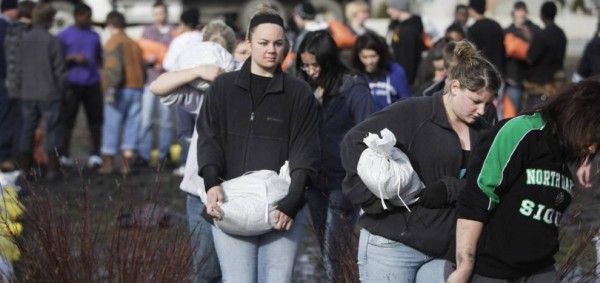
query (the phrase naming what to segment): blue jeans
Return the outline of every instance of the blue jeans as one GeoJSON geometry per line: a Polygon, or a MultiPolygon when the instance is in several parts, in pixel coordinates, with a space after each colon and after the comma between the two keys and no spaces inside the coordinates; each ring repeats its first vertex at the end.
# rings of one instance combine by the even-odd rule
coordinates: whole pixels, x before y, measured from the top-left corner
{"type": "Polygon", "coordinates": [[[155,115],[155,110],[158,106],[159,118],[159,139],[158,146],[160,159],[164,159],[169,151],[173,136],[172,129],[171,108],[161,103],[160,102],[159,98],[151,93],[148,86],[146,86],[143,93],[141,111],[141,123],[138,134],[139,140],[137,147],[139,155],[145,160],[150,160],[150,156],[153,144],[153,133],[152,129],[153,123],[153,118],[155,115]]]}
{"type": "Polygon", "coordinates": [[[304,208],[296,215],[294,223],[291,230],[287,231],[272,231],[262,235],[246,237],[227,234],[213,226],[212,231],[216,249],[223,276],[223,282],[245,283],[246,282],[253,283],[257,282],[264,283],[270,283],[291,282],[293,269],[298,247],[303,235],[305,221],[304,208]]]}
{"type": "Polygon", "coordinates": [[[399,242],[369,233],[367,230],[361,228],[358,251],[358,262],[360,278],[360,282],[398,282],[402,283],[423,282],[444,282],[443,270],[437,262],[427,265],[428,262],[432,262],[433,258],[422,253],[421,252],[399,242]],[[441,273],[434,270],[441,270],[441,273]],[[419,272],[420,276],[416,276],[419,272]]]}
{"type": "Polygon", "coordinates": [[[178,141],[181,146],[181,163],[185,164],[186,159],[194,129],[195,123],[196,118],[194,114],[188,112],[180,107],[176,107],[177,129],[176,133],[178,141]]]}
{"type": "Polygon", "coordinates": [[[116,155],[119,149],[122,151],[129,150],[136,150],[137,136],[139,129],[142,89],[119,89],[115,95],[115,102],[110,104],[106,104],[104,108],[104,122],[102,134],[102,142],[101,153],[104,155],[116,155]]]}
{"type": "Polygon", "coordinates": [[[196,277],[193,282],[197,283],[212,282],[219,282],[221,278],[221,273],[217,256],[215,251],[212,233],[211,230],[211,224],[201,216],[205,206],[198,197],[188,194],[186,206],[187,212],[188,226],[191,236],[193,256],[193,260],[195,268],[196,277]]]}
{"type": "Polygon", "coordinates": [[[33,152],[34,148],[34,143],[35,131],[38,126],[40,121],[44,117],[46,129],[45,127],[44,149],[49,155],[56,156],[57,152],[61,150],[63,139],[63,125],[61,115],[61,107],[62,102],[58,99],[53,101],[21,101],[21,110],[22,126],[19,143],[19,152],[29,154],[33,152]]]}
{"type": "Polygon", "coordinates": [[[19,125],[22,125],[21,120],[21,114],[19,100],[17,99],[8,97],[6,90],[1,82],[0,87],[0,134],[0,162],[14,158],[14,154],[18,149],[20,128],[19,125]]]}

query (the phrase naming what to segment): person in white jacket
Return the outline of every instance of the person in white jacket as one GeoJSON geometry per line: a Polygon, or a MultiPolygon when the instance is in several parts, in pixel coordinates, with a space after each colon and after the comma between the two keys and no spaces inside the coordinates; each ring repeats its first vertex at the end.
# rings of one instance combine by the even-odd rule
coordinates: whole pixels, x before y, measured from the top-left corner
{"type": "MultiPolygon", "coordinates": [[[[225,71],[232,71],[234,65],[233,58],[228,49],[233,48],[236,40],[232,30],[221,21],[214,21],[209,23],[205,29],[206,41],[196,43],[181,52],[176,61],[172,62],[171,71],[160,76],[150,86],[151,90],[155,95],[160,97],[163,104],[177,107],[178,113],[184,113],[192,121],[190,132],[194,131],[191,137],[189,150],[183,171],[183,179],[180,185],[180,189],[188,194],[186,203],[188,223],[192,239],[194,264],[196,268],[196,278],[194,282],[212,282],[220,280],[221,274],[212,239],[211,226],[209,222],[200,216],[205,206],[200,199],[200,194],[205,194],[204,183],[201,177],[197,175],[198,170],[196,150],[198,136],[195,130],[194,122],[203,101],[203,95],[212,80],[225,71]]],[[[178,123],[178,129],[183,127],[178,123]]],[[[188,140],[190,137],[181,137],[188,140]]]]}

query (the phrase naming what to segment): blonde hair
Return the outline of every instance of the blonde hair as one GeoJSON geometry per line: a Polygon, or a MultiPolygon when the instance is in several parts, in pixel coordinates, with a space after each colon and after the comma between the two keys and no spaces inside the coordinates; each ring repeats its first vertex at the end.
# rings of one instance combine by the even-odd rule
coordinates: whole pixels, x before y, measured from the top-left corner
{"type": "Polygon", "coordinates": [[[235,47],[236,43],[236,38],[235,33],[232,28],[227,25],[224,21],[220,20],[211,20],[204,29],[204,34],[203,36],[205,41],[209,41],[218,43],[225,48],[228,52],[232,53],[235,47]]]}
{"type": "Polygon", "coordinates": [[[444,55],[447,77],[444,92],[448,93],[450,89],[450,80],[458,80],[462,89],[466,89],[470,91],[476,92],[483,89],[496,93],[500,87],[501,83],[501,76],[493,64],[483,57],[473,44],[466,40],[462,40],[457,42],[449,42],[445,48],[444,55]]]}
{"type": "Polygon", "coordinates": [[[354,0],[356,1],[349,2],[345,7],[345,16],[347,21],[350,21],[355,18],[357,14],[361,12],[365,12],[370,13],[370,8],[366,2],[361,0],[354,0]]]}

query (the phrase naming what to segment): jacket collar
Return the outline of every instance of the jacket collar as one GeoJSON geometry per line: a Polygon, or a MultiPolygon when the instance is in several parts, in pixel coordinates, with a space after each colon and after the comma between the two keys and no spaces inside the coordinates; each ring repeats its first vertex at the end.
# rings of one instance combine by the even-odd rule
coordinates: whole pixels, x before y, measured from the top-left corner
{"type": "MultiPolygon", "coordinates": [[[[245,61],[236,78],[234,84],[248,91],[250,90],[251,72],[250,68],[251,66],[251,57],[245,61]]],[[[283,93],[284,85],[284,75],[281,69],[280,65],[278,65],[275,71],[274,75],[266,89],[265,94],[270,94],[283,93]]]]}
{"type": "Polygon", "coordinates": [[[432,105],[433,109],[432,114],[431,121],[445,128],[453,130],[449,122],[443,101],[443,92],[441,91],[437,91],[439,92],[435,92],[432,96],[432,105]]]}

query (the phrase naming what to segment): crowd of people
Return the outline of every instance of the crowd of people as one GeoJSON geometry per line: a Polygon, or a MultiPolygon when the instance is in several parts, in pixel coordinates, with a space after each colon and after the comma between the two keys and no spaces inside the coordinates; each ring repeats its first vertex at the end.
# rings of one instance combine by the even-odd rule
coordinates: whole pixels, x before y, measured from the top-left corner
{"type": "Polygon", "coordinates": [[[346,4],[347,24],[323,18],[308,0],[295,6],[290,24],[284,21],[279,10],[264,4],[250,20],[248,31],[236,32],[223,21],[213,20],[200,29],[200,11],[194,7],[183,10],[178,27],[168,23],[168,6],[159,0],[151,8],[155,23],[144,28],[141,39],[132,39],[125,31],[127,24],[124,15],[114,10],[105,17],[109,39],[103,44],[91,25],[92,9],[81,2],[74,10],[75,23],[55,36],[48,32],[56,12],[50,4],[27,1],[1,0],[0,38],[4,43],[0,58],[0,159],[2,171],[21,170],[27,178],[33,174],[35,132],[43,120],[46,161],[45,178],[58,179],[58,167],[71,164],[71,138],[80,103],[86,112],[91,146],[88,165],[101,175],[113,174],[119,159],[119,172],[127,176],[135,166],[151,166],[153,143],[157,144],[159,160],[167,159],[174,137],[183,148],[181,167],[175,170],[184,177],[180,187],[187,195],[186,209],[198,282],[291,282],[296,254],[304,234],[304,223],[310,223],[319,241],[327,282],[341,281],[349,255],[357,265],[362,282],[502,282],[506,281],[549,282],[558,280],[553,257],[558,249],[558,223],[576,188],[590,187],[600,139],[600,74],[598,30],[586,48],[571,83],[563,70],[567,41],[564,31],[553,22],[558,10],[554,2],[544,2],[540,11],[543,28],[529,20],[525,2],[514,2],[511,25],[504,30],[495,20],[485,17],[486,0],[472,0],[455,8],[455,19],[441,38],[433,41],[407,0],[388,0],[389,29],[385,38],[364,26],[371,13],[368,3],[356,0],[346,4]],[[220,206],[227,201],[222,183],[251,171],[277,170],[289,160],[290,180],[289,192],[276,206],[273,230],[255,237],[227,234],[212,224],[224,217],[220,206]],[[415,203],[400,207],[370,192],[356,171],[366,135],[386,128],[396,136],[395,146],[405,153],[424,186],[415,203]],[[344,253],[352,248],[351,236],[356,226],[360,229],[357,256],[344,253]],[[158,118],[158,141],[153,142],[154,120],[158,118]],[[204,190],[208,201],[199,199],[204,190]]]}

